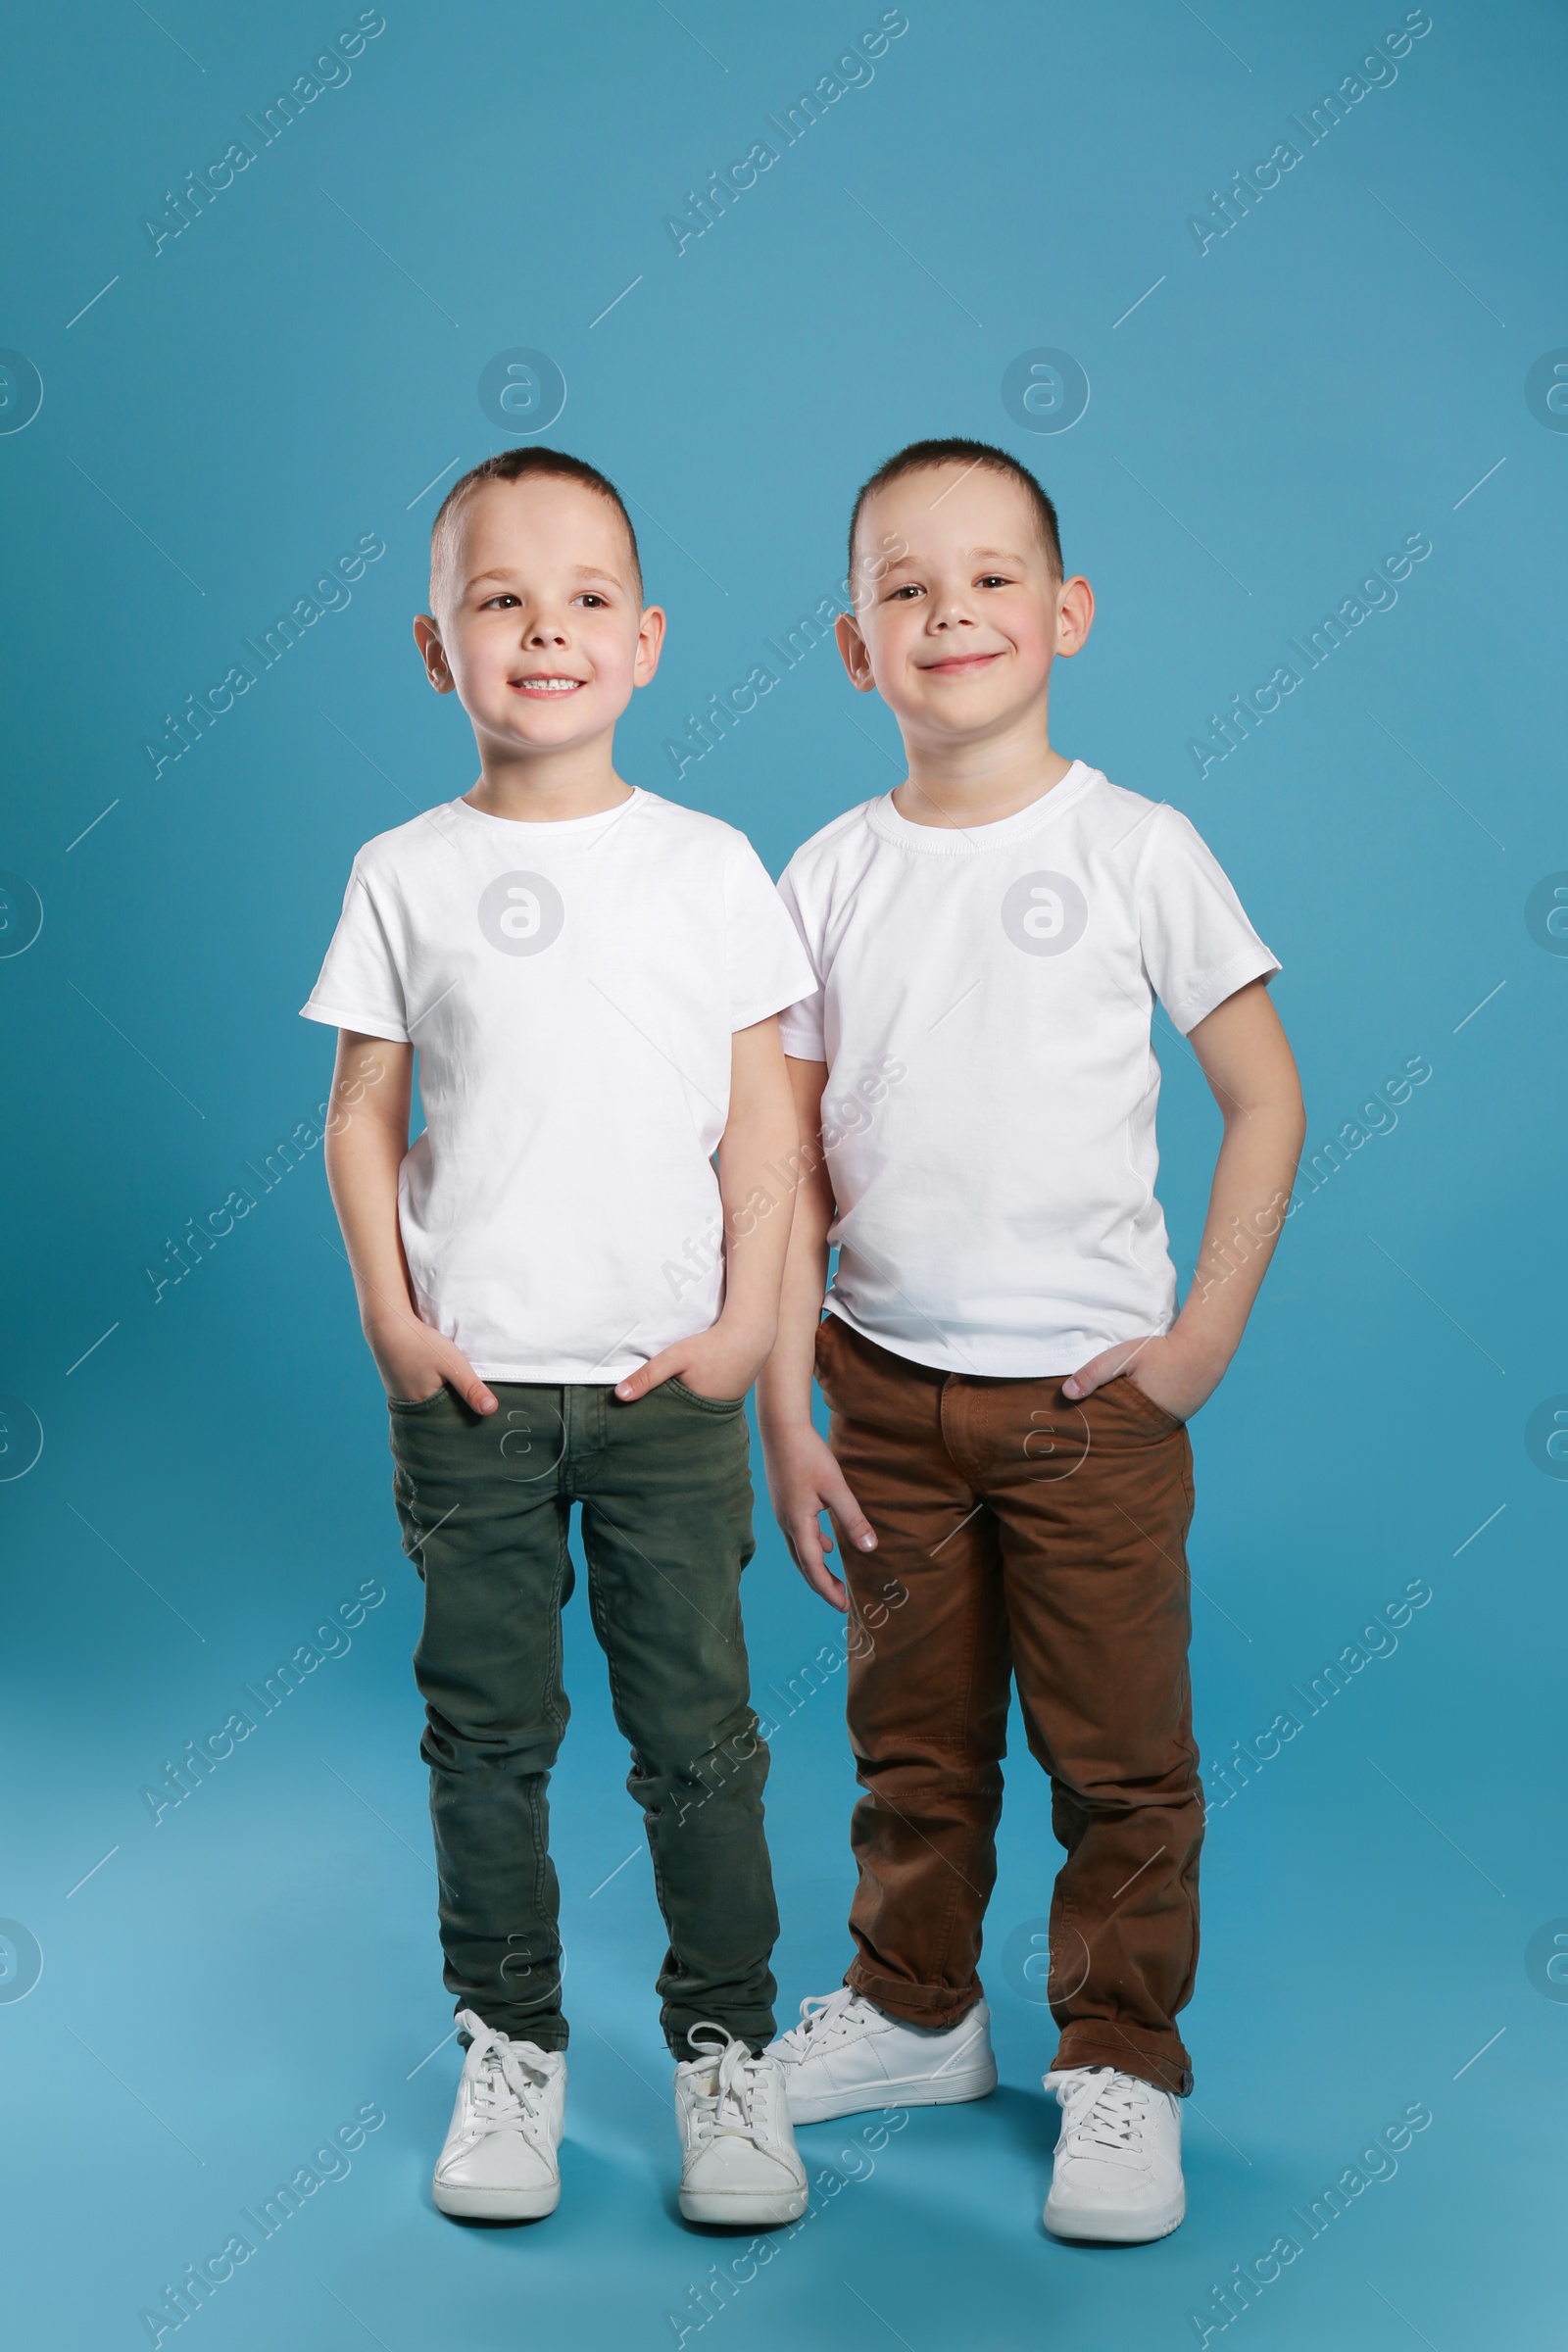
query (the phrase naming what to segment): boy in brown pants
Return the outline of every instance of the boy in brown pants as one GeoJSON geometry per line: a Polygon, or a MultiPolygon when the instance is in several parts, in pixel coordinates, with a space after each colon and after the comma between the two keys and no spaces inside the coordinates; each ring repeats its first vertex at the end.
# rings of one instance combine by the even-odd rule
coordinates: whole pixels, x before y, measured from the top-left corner
{"type": "Polygon", "coordinates": [[[850,1920],[858,1953],[839,1991],[803,2004],[803,2023],[775,2042],[797,2124],[880,2106],[983,2097],[997,2082],[977,1964],[992,1885],[1010,1683],[1015,1679],[1031,1749],[1053,1780],[1054,1833],[1067,1851],[1052,1903],[1050,1996],[1062,2036],[1047,2082],[1064,2109],[1046,2225],[1063,2236],[1128,2243],[1165,2235],[1184,2218],[1178,2105],[1193,2078],[1176,2020],[1194,1985],[1203,1804],[1191,1727],[1185,1538],[1194,1506],[1187,1421],[1216,1387],[1239,1342],[1287,1207],[1304,1122],[1295,1065],[1265,986],[1278,965],[1188,820],[1051,749],[1047,714],[1052,660],[1080,650],[1094,615],[1088,581],[1063,575],[1054,506],[1007,453],[965,440],[912,444],[867,482],[852,518],[851,567],[876,584],[837,633],[854,685],[888,702],[903,732],[908,780],[835,821],[798,852],[780,884],[820,984],[781,1021],[807,1149],[776,1344],[759,1393],[772,1501],[798,1565],[826,1600],[862,1616],[895,1581],[905,1598],[850,1659],[847,1717],[862,1788],[851,1831],[860,1878],[850,1920]],[[1197,1276],[1181,1312],[1154,1184],[1158,1068],[1150,1045],[1155,996],[1204,1070],[1225,1123],[1197,1276]],[[848,1592],[825,1563],[824,1510],[839,1532],[848,1592]],[[827,1446],[809,1418],[812,1370],[832,1412],[827,1446]],[[839,1265],[821,1316],[829,1246],[839,1265]]]}

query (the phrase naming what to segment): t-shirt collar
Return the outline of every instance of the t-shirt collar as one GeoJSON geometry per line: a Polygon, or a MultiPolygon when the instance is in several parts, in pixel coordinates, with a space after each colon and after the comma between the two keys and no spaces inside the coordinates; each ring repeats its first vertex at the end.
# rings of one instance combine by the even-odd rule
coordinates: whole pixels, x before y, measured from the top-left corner
{"type": "Polygon", "coordinates": [[[653,797],[634,785],[629,800],[609,809],[597,811],[579,818],[555,821],[518,820],[502,817],[475,808],[461,796],[445,806],[456,823],[486,827],[496,836],[522,836],[569,841],[605,828],[634,811],[653,797]]]}
{"type": "Polygon", "coordinates": [[[1007,818],[966,827],[917,824],[901,815],[889,794],[867,805],[867,822],[874,833],[903,849],[931,855],[965,857],[1008,846],[1054,822],[1068,807],[1077,803],[1100,779],[1099,772],[1075,760],[1055,786],[1007,818]]]}

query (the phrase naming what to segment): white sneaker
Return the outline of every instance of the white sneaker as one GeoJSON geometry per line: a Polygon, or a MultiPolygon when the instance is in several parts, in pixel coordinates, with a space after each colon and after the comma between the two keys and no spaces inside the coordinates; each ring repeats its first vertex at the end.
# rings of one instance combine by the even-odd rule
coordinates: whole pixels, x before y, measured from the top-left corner
{"type": "Polygon", "coordinates": [[[1060,2237],[1114,2243],[1141,2243],[1166,2236],[1182,2223],[1185,2211],[1179,2100],[1144,2080],[1105,2066],[1048,2072],[1043,2086],[1055,2091],[1063,2114],[1052,2187],[1043,2212],[1046,2228],[1060,2237]]]}
{"type": "Polygon", "coordinates": [[[807,2174],[796,2148],[779,2065],[768,2055],[754,2059],[748,2047],[716,2025],[701,2024],[689,2030],[688,2040],[698,2056],[677,2065],[674,2082],[676,2114],[682,2151],[680,2212],[690,2222],[767,2228],[798,2220],[806,2210],[808,2193],[807,2174]]]}
{"type": "Polygon", "coordinates": [[[457,2021],[471,2035],[449,2132],[432,2179],[432,2194],[438,2210],[455,2217],[510,2221],[538,2220],[554,2211],[561,2196],[557,2151],[563,2135],[566,2080],[565,2057],[491,2030],[473,2012],[465,2010],[457,2021]]]}
{"type": "Polygon", "coordinates": [[[891,2017],[846,1985],[828,1995],[802,2001],[800,2024],[770,2043],[768,2052],[783,2068],[791,2119],[796,2124],[813,2123],[885,2106],[957,2103],[984,2097],[997,2087],[997,2070],[989,2038],[989,2010],[983,1999],[952,2028],[914,2028],[891,2017]]]}

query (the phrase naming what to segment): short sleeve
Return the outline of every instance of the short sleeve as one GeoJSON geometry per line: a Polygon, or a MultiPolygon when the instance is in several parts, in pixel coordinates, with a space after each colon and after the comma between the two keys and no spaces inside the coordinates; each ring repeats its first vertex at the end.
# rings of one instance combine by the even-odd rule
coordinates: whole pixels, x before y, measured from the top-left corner
{"type": "Polygon", "coordinates": [[[726,956],[732,1032],[748,1027],[792,1005],[814,987],[814,976],[796,930],[768,875],[749,842],[737,834],[727,865],[725,882],[726,956]]]}
{"type": "Polygon", "coordinates": [[[777,895],[788,914],[812,968],[812,990],[788,1008],[781,1017],[780,1030],[785,1054],[795,1059],[825,1062],[827,1058],[825,1036],[825,994],[815,963],[808,923],[798,896],[793,866],[786,869],[777,886],[777,895]]]}
{"type": "Polygon", "coordinates": [[[399,1043],[409,1043],[406,998],[396,959],[371,891],[357,859],[347,888],[342,911],[315,989],[301,1014],[308,1019],[399,1043]]]}
{"type": "Polygon", "coordinates": [[[1254,931],[1227,875],[1186,816],[1165,805],[1152,824],[1138,875],[1137,898],[1143,960],[1151,985],[1183,1036],[1244,985],[1281,969],[1280,963],[1254,931]]]}

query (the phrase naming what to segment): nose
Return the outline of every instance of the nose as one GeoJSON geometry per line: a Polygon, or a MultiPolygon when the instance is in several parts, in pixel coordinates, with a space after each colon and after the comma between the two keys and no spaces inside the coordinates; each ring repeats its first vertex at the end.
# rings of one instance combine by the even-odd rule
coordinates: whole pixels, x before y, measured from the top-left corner
{"type": "Polygon", "coordinates": [[[526,642],[534,648],[561,647],[566,645],[567,639],[565,629],[556,616],[537,612],[526,635],[526,642]]]}

